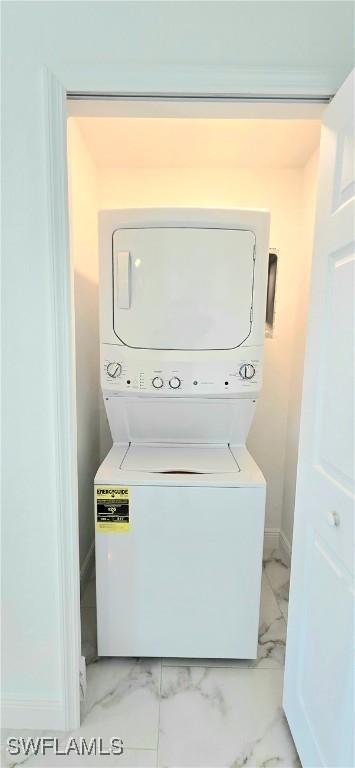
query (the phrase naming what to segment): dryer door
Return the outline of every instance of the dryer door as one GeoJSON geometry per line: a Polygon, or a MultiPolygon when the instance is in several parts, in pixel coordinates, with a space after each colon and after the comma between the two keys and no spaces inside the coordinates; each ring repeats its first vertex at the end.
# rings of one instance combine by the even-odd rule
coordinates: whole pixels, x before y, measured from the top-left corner
{"type": "Polygon", "coordinates": [[[235,348],[248,338],[252,325],[255,234],[247,230],[194,228],[190,227],[150,227],[115,230],[113,238],[113,326],[115,334],[123,344],[135,348],[178,350],[215,350],[235,348]]]}

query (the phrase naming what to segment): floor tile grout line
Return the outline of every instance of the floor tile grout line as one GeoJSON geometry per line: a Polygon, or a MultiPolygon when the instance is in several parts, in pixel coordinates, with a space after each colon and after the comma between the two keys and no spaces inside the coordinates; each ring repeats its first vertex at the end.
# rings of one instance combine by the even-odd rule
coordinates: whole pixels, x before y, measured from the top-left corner
{"type": "MultiPolygon", "coordinates": [[[[185,667],[200,669],[266,669],[279,669],[279,667],[262,667],[259,665],[247,664],[238,666],[239,662],[243,662],[243,659],[236,659],[236,664],[204,664],[203,659],[197,664],[164,664],[162,669],[181,669],[185,667]]],[[[251,663],[259,660],[257,659],[251,659],[251,663]]],[[[283,616],[280,616],[280,619],[283,619],[283,616]]]]}
{"type": "Polygon", "coordinates": [[[214,667],[207,665],[200,664],[198,665],[190,665],[186,664],[186,665],[165,666],[165,669],[170,669],[180,670],[184,668],[198,669],[219,670],[217,671],[228,670],[232,670],[238,672],[276,672],[283,671],[283,666],[263,666],[259,665],[255,666],[236,667],[214,667]]]}

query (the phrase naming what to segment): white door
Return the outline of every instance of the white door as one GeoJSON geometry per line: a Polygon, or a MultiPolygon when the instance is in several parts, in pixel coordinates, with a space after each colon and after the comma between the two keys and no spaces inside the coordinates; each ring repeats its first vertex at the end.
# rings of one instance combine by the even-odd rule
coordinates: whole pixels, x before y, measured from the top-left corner
{"type": "Polygon", "coordinates": [[[353,443],[354,361],[354,167],[353,157],[354,139],[353,109],[354,72],[345,82],[325,112],[321,143],[320,170],[307,346],[305,366],[292,566],[284,693],[284,708],[303,765],[308,767],[349,768],[355,764],[352,744],[354,704],[353,693],[353,617],[354,601],[353,578],[353,484],[354,466],[353,443]]]}
{"type": "Polygon", "coordinates": [[[122,228],[115,231],[113,239],[114,295],[114,333],[124,344],[131,347],[153,349],[185,349],[194,350],[234,348],[243,343],[251,333],[254,280],[254,256],[255,234],[247,230],[212,228],[170,227],[144,227],[140,228],[122,228]]]}

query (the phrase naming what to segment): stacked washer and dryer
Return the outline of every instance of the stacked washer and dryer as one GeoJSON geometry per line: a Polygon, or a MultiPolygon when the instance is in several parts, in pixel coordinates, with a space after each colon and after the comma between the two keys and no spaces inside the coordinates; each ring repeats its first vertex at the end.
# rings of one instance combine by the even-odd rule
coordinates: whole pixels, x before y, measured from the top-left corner
{"type": "Polygon", "coordinates": [[[100,304],[101,384],[113,445],[95,477],[95,501],[98,652],[100,656],[153,656],[196,658],[256,658],[257,650],[266,485],[261,472],[245,446],[262,381],[262,372],[268,255],[269,213],[265,211],[164,208],[101,212],[100,217],[100,304]]]}

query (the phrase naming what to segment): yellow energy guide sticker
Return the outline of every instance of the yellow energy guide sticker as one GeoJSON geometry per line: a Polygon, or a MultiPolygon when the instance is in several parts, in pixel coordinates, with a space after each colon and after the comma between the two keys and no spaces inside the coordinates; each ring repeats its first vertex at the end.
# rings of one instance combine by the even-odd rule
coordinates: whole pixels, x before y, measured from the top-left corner
{"type": "Polygon", "coordinates": [[[102,532],[115,532],[119,533],[129,531],[130,525],[129,496],[129,487],[107,486],[96,486],[96,530],[102,532]]]}

